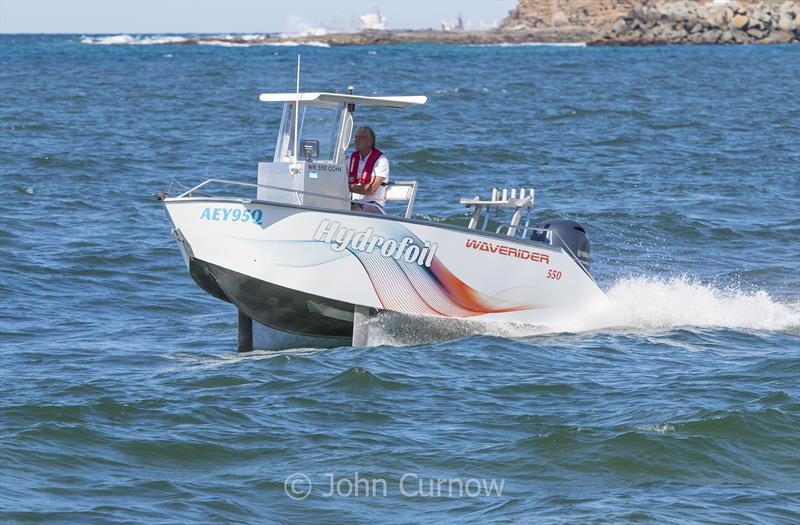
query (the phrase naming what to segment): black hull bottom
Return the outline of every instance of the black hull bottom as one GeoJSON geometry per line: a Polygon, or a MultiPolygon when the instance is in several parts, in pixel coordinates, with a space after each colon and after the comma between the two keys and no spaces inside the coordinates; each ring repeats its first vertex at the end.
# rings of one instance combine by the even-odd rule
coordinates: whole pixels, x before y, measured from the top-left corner
{"type": "Polygon", "coordinates": [[[287,288],[270,283],[191,257],[190,262],[190,273],[195,281],[203,290],[216,297],[234,304],[251,319],[272,328],[293,334],[315,337],[351,339],[353,332],[354,305],[287,288]]]}

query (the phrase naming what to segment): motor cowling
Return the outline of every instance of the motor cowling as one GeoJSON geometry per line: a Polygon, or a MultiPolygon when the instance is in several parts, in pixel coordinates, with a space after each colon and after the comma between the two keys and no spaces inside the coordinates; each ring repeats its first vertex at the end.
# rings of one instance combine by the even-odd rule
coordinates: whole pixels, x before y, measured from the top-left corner
{"type": "Polygon", "coordinates": [[[550,219],[538,225],[536,230],[531,237],[531,240],[545,243],[555,247],[561,247],[588,272],[590,260],[590,244],[585,230],[578,222],[565,219],[550,219]]]}

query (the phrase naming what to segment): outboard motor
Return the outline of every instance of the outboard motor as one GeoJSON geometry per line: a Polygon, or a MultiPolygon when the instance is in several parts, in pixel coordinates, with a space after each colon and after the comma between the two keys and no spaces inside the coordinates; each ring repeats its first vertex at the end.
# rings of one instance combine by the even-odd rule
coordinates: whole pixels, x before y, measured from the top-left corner
{"type": "Polygon", "coordinates": [[[561,219],[552,219],[542,223],[537,226],[538,230],[533,233],[531,240],[545,243],[555,247],[563,247],[566,252],[581,265],[583,266],[588,273],[589,269],[590,255],[590,244],[584,228],[577,222],[571,220],[561,219]]]}

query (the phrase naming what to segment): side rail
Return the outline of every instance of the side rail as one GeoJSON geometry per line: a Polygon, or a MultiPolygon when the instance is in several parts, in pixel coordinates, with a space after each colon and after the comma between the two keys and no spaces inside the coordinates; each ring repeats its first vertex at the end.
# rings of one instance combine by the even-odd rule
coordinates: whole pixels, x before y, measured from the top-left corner
{"type": "Polygon", "coordinates": [[[209,179],[187,190],[175,197],[177,199],[193,197],[195,193],[205,196],[210,196],[210,194],[199,190],[204,189],[213,184],[219,185],[236,186],[254,188],[265,188],[294,194],[299,204],[301,201],[299,197],[301,194],[314,196],[337,201],[350,202],[350,199],[338,197],[312,192],[293,189],[269,185],[236,181],[220,179],[209,179]]]}
{"type": "Polygon", "coordinates": [[[503,223],[497,226],[494,233],[503,234],[513,238],[527,240],[534,233],[540,233],[549,231],[540,228],[536,228],[529,225],[529,221],[526,221],[526,223],[522,225],[510,223],[503,223]]]}
{"type": "MultiPolygon", "coordinates": [[[[324,198],[330,200],[351,203],[350,199],[326,195],[318,193],[262,184],[242,182],[222,179],[209,179],[195,186],[190,188],[173,179],[166,193],[160,192],[155,196],[161,200],[168,197],[174,185],[186,190],[173,198],[179,199],[195,197],[195,194],[205,197],[211,197],[215,195],[207,190],[213,185],[234,186],[253,188],[264,188],[291,193],[295,196],[297,203],[301,203],[300,195],[309,195],[324,198]]],[[[407,202],[403,216],[407,218],[411,217],[416,196],[417,186],[417,181],[399,181],[385,185],[385,201],[403,201],[407,202]]]]}

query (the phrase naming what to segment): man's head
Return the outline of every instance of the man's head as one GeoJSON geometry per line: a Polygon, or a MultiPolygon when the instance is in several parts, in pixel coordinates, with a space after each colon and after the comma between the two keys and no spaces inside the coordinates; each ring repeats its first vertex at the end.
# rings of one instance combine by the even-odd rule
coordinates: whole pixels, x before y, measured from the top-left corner
{"type": "Polygon", "coordinates": [[[369,153],[375,146],[375,133],[370,127],[362,126],[357,129],[355,135],[355,149],[363,156],[369,153]]]}

